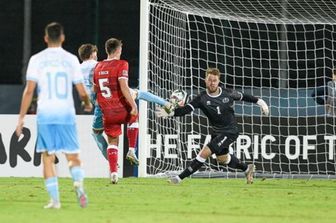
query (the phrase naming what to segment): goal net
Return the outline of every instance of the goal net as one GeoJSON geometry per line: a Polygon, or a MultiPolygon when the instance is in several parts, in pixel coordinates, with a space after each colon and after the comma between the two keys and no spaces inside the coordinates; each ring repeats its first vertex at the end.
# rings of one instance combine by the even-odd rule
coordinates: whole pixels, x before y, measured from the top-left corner
{"type": "MultiPolygon", "coordinates": [[[[318,1],[311,0],[273,1],[267,0],[251,1],[241,0],[237,1],[215,0],[150,0],[148,8],[148,37],[147,86],[147,90],[167,99],[173,90],[180,89],[187,91],[193,98],[205,88],[204,79],[205,70],[209,67],[218,67],[222,74],[221,81],[223,86],[260,97],[265,100],[270,107],[270,117],[265,117],[260,114],[260,109],[255,104],[236,102],[234,107],[237,120],[241,131],[236,143],[232,144],[231,152],[246,163],[255,163],[258,175],[281,177],[312,176],[330,177],[335,174],[336,167],[335,162],[335,118],[326,114],[324,102],[327,83],[330,79],[334,66],[336,39],[336,3],[332,0],[318,1]]],[[[147,118],[146,175],[155,175],[172,174],[182,171],[210,139],[210,125],[203,113],[197,110],[191,114],[183,117],[162,119],[155,117],[155,105],[147,104],[147,118]]],[[[240,172],[218,164],[215,157],[211,157],[195,176],[217,177],[240,176],[240,172]]]]}

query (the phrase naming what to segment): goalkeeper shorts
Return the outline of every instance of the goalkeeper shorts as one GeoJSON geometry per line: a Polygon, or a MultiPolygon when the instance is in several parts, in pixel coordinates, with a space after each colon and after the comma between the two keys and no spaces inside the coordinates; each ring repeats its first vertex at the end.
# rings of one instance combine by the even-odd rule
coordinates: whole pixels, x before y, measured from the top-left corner
{"type": "Polygon", "coordinates": [[[229,146],[237,139],[238,135],[239,134],[227,134],[223,133],[221,134],[212,136],[212,140],[209,142],[207,146],[210,148],[211,152],[217,155],[224,155],[229,153],[229,146]]]}

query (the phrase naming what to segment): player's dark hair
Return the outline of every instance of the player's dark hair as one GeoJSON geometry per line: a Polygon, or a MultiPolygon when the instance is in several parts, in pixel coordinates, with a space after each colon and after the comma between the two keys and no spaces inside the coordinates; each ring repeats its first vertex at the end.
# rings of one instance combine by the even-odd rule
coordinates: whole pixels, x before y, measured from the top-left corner
{"type": "Polygon", "coordinates": [[[78,51],[79,59],[80,57],[81,61],[84,61],[90,59],[91,54],[95,52],[98,52],[98,49],[96,45],[90,44],[83,44],[79,47],[78,51]]]}
{"type": "Polygon", "coordinates": [[[122,41],[115,38],[112,38],[108,39],[105,43],[105,49],[107,54],[109,55],[114,53],[118,48],[122,46],[122,41]]]}
{"type": "Polygon", "coordinates": [[[45,33],[48,37],[48,40],[52,42],[56,42],[60,40],[61,35],[64,34],[64,30],[62,25],[56,22],[53,22],[49,24],[45,27],[45,33]]]}
{"type": "Polygon", "coordinates": [[[206,76],[205,74],[206,77],[211,74],[219,77],[220,79],[220,72],[218,68],[208,68],[206,71],[206,76]]]}

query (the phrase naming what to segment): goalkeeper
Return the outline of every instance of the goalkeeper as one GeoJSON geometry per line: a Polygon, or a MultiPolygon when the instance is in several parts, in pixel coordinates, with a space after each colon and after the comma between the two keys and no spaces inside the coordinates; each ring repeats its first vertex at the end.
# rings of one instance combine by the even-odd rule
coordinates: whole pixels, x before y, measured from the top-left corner
{"type": "Polygon", "coordinates": [[[230,89],[221,88],[219,85],[220,81],[220,71],[216,68],[207,68],[206,73],[205,82],[206,86],[206,90],[200,93],[200,94],[184,107],[180,107],[169,113],[163,108],[157,108],[156,114],[158,117],[179,116],[183,116],[191,112],[197,108],[200,108],[209,120],[213,127],[212,132],[212,140],[206,145],[202,149],[197,156],[191,163],[180,175],[170,178],[170,182],[174,184],[180,183],[184,178],[188,177],[197,171],[212,154],[216,154],[218,163],[227,165],[231,168],[238,169],[244,171],[248,184],[253,183],[253,177],[255,169],[254,164],[247,164],[242,162],[234,155],[229,153],[229,147],[237,138],[239,134],[238,126],[234,116],[233,103],[238,100],[241,101],[250,102],[258,104],[265,115],[269,115],[269,110],[267,104],[262,99],[230,89]]]}

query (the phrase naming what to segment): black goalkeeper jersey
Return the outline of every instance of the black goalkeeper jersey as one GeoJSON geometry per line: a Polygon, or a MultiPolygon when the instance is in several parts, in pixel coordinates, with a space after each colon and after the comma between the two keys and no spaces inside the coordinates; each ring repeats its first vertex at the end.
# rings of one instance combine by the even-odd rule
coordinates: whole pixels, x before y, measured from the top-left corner
{"type": "Polygon", "coordinates": [[[213,127],[213,132],[211,133],[216,135],[222,133],[235,134],[239,134],[239,129],[235,117],[233,106],[234,106],[234,101],[247,99],[244,101],[256,102],[258,98],[248,95],[244,94],[238,91],[231,89],[220,88],[220,92],[218,96],[213,96],[209,95],[206,90],[200,93],[200,94],[184,107],[175,109],[175,113],[174,116],[181,116],[191,112],[192,111],[197,108],[201,109],[206,116],[213,127]]]}

